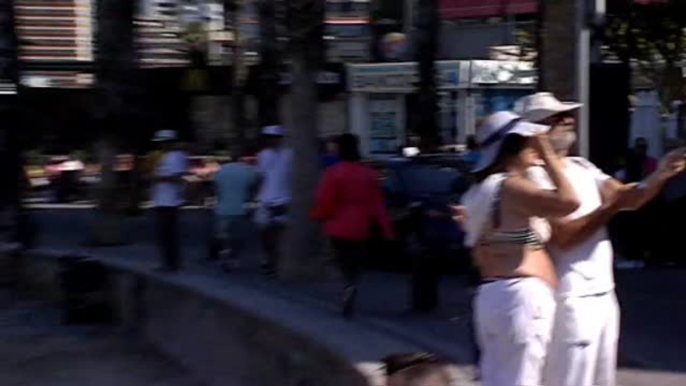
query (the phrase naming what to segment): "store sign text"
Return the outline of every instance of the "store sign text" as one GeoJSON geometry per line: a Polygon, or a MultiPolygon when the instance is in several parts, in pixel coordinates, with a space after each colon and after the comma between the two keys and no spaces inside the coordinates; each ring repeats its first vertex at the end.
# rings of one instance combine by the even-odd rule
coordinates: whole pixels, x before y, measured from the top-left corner
{"type": "MultiPolygon", "coordinates": [[[[412,92],[418,88],[420,77],[417,63],[394,63],[392,64],[384,64],[352,65],[348,67],[349,81],[349,87],[350,91],[362,92],[412,92]]],[[[437,77],[436,81],[439,89],[456,89],[464,86],[461,82],[463,78],[462,73],[464,67],[462,62],[447,61],[447,62],[437,62],[437,77]]]]}

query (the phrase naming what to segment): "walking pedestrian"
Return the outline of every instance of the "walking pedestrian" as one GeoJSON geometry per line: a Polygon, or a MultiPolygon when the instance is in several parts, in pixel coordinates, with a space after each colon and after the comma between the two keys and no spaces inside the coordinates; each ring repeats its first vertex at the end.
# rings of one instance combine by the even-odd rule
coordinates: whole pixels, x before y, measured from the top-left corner
{"type": "Polygon", "coordinates": [[[544,247],[547,240],[544,226],[539,228],[537,218],[549,218],[566,215],[576,210],[579,204],[571,184],[564,176],[559,158],[554,152],[546,134],[548,127],[525,122],[517,115],[510,112],[498,112],[485,119],[478,130],[478,140],[483,155],[474,168],[476,182],[463,197],[465,215],[462,220],[465,232],[465,245],[472,250],[472,256],[482,279],[474,304],[474,317],[478,343],[481,350],[480,365],[483,386],[541,385],[541,378],[552,327],[555,306],[554,291],[557,281],[552,263],[544,247]],[[543,160],[557,190],[553,191],[540,189],[527,179],[527,169],[543,160]]]}
{"type": "Polygon", "coordinates": [[[248,220],[246,216],[246,205],[250,199],[257,181],[257,174],[253,167],[246,164],[244,154],[237,153],[214,174],[214,183],[217,200],[215,211],[215,232],[216,238],[219,242],[219,256],[222,269],[227,272],[238,267],[240,263],[240,255],[244,248],[248,220]]]}
{"type": "Polygon", "coordinates": [[[266,253],[262,266],[264,273],[272,276],[277,268],[280,242],[288,223],[288,209],[291,199],[291,182],[293,154],[291,149],[287,148],[283,145],[283,128],[279,126],[269,126],[261,130],[267,147],[257,155],[257,167],[260,178],[260,184],[258,196],[258,207],[255,214],[255,220],[260,230],[263,247],[266,253]]]}
{"type": "Polygon", "coordinates": [[[156,218],[156,224],[158,235],[158,242],[162,259],[162,263],[158,270],[168,272],[177,271],[180,267],[180,255],[178,235],[179,209],[184,203],[184,190],[185,182],[184,178],[188,172],[188,165],[186,153],[180,150],[176,132],[169,130],[161,130],[156,133],[153,140],[158,146],[162,153],[158,162],[155,167],[152,182],[151,196],[156,218]]]}
{"type": "MultiPolygon", "coordinates": [[[[612,267],[613,249],[606,228],[608,221],[621,210],[638,208],[654,198],[669,179],[684,170],[684,149],[670,152],[661,162],[656,172],[639,184],[625,185],[605,174],[583,157],[570,157],[570,150],[576,142],[574,111],[582,107],[579,103],[561,102],[549,93],[538,93],[518,100],[516,109],[529,121],[552,126],[549,135],[555,151],[562,160],[564,176],[570,181],[581,205],[572,213],[562,218],[551,219],[552,237],[549,250],[555,264],[559,281],[555,322],[543,384],[559,386],[615,386],[617,353],[620,320],[612,267]]],[[[530,170],[530,177],[541,189],[555,189],[550,180],[555,180],[549,171],[537,167],[530,170]]]]}
{"type": "Polygon", "coordinates": [[[325,171],[316,195],[315,205],[310,213],[314,219],[324,222],[324,233],[330,238],[336,259],[342,272],[345,281],[343,295],[342,309],[344,317],[350,317],[354,312],[354,305],[361,274],[361,264],[367,250],[367,242],[375,228],[379,229],[387,240],[393,237],[391,225],[386,212],[377,174],[370,168],[362,164],[357,137],[351,134],[344,134],[338,140],[338,147],[340,162],[325,171]]]}

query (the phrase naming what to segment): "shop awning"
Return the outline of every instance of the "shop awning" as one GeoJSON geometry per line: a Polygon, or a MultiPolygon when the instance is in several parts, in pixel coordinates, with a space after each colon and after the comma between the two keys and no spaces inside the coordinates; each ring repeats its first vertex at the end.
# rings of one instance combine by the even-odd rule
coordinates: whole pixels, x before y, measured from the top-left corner
{"type": "Polygon", "coordinates": [[[508,14],[531,14],[537,11],[537,0],[441,0],[441,16],[446,19],[472,18],[497,16],[508,14]]]}

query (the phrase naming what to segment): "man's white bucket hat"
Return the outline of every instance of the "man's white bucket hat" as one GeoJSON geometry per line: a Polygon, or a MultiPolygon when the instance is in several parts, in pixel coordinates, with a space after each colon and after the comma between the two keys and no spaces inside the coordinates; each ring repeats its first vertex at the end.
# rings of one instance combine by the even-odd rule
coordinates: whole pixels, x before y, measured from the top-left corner
{"type": "Polygon", "coordinates": [[[514,112],[521,116],[526,120],[530,122],[540,122],[548,118],[561,113],[568,112],[578,109],[584,104],[573,102],[563,102],[558,100],[552,93],[546,92],[540,92],[521,98],[515,103],[514,112]]]}
{"type": "Polygon", "coordinates": [[[526,137],[531,137],[548,131],[550,127],[525,121],[522,117],[512,112],[506,111],[501,111],[491,115],[484,120],[478,129],[477,138],[480,147],[481,157],[479,161],[472,170],[474,172],[479,172],[484,170],[491,166],[496,160],[500,151],[503,141],[507,135],[516,134],[526,137]]]}

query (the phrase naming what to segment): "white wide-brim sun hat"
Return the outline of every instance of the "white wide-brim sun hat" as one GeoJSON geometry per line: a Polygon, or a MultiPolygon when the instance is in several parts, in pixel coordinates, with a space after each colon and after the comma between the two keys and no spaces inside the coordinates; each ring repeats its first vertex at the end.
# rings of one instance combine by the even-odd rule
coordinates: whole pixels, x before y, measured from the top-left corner
{"type": "Polygon", "coordinates": [[[571,102],[563,102],[558,100],[552,93],[546,92],[540,92],[521,98],[515,102],[514,112],[529,122],[540,122],[555,115],[576,110],[582,107],[583,103],[571,102]]]}
{"type": "Polygon", "coordinates": [[[548,131],[550,126],[541,125],[525,121],[522,117],[512,112],[506,111],[501,111],[493,114],[486,118],[479,127],[477,135],[477,141],[480,147],[481,155],[480,159],[471,172],[480,172],[491,166],[496,160],[500,151],[503,141],[507,135],[514,134],[526,137],[531,137],[548,131]]]}
{"type": "Polygon", "coordinates": [[[152,140],[154,142],[161,142],[174,141],[178,139],[176,132],[173,130],[161,130],[156,132],[152,140]]]}

